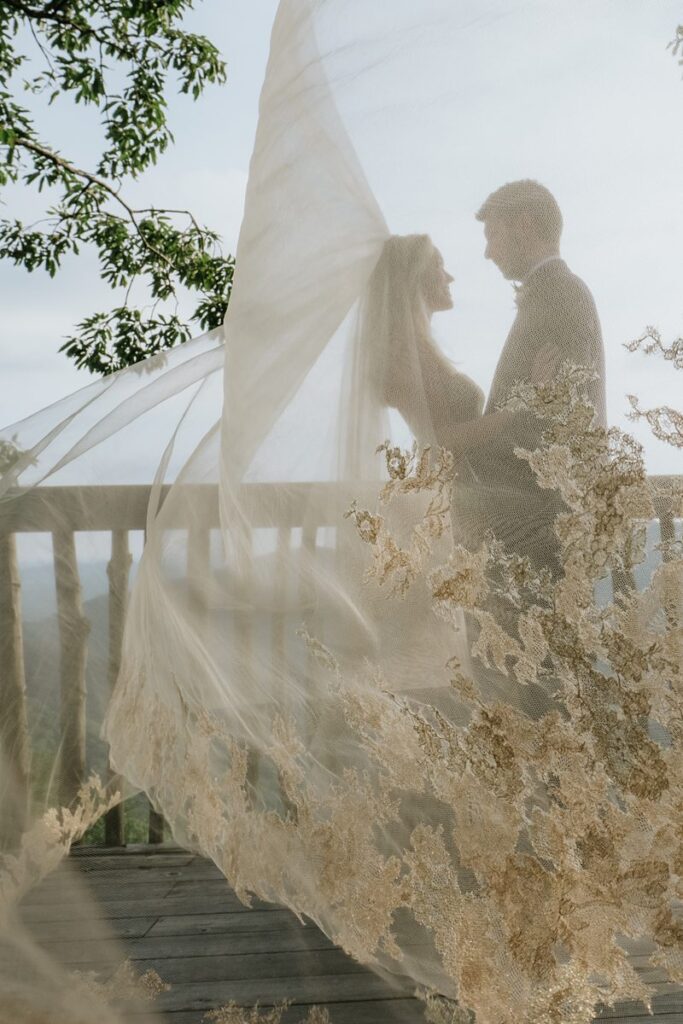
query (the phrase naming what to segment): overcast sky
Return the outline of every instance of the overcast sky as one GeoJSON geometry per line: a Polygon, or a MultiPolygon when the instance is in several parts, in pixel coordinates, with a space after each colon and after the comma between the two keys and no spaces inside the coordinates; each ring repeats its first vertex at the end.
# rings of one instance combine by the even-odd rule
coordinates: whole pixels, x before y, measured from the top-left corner
{"type": "MultiPolygon", "coordinates": [[[[683,162],[683,81],[666,46],[681,15],[678,0],[659,0],[656,5],[637,0],[546,1],[545,9],[557,12],[557,36],[585,57],[585,76],[577,78],[566,109],[552,111],[558,134],[545,137],[527,171],[523,146],[515,158],[515,129],[536,124],[540,135],[550,104],[536,83],[547,80],[554,88],[552,47],[538,49],[545,66],[514,67],[510,26],[494,29],[491,41],[493,85],[513,66],[525,106],[516,122],[510,118],[510,137],[490,136],[476,104],[487,102],[480,83],[463,109],[461,178],[453,184],[453,217],[446,218],[441,245],[456,276],[456,310],[442,331],[444,345],[486,389],[514,312],[509,287],[482,258],[481,227],[473,222],[473,212],[488,190],[515,174],[536,176],[572,196],[564,205],[567,259],[593,289],[603,320],[608,363],[609,412],[611,421],[626,427],[626,392],[643,391],[648,402],[674,398],[668,368],[623,352],[623,343],[653,321],[671,338],[683,326],[683,280],[680,254],[683,219],[680,185],[683,162]],[[588,146],[579,164],[580,188],[564,179],[556,151],[569,136],[562,130],[569,125],[577,138],[601,137],[600,153],[588,146]],[[469,351],[453,348],[461,337],[469,339],[469,351]]],[[[184,97],[171,98],[170,118],[176,141],[174,148],[126,194],[136,203],[188,207],[203,221],[223,234],[227,250],[235,249],[257,110],[276,0],[201,0],[187,25],[212,37],[227,61],[229,78],[223,89],[210,88],[197,105],[184,97]]],[[[55,280],[0,264],[3,313],[0,329],[0,424],[10,424],[92,380],[91,374],[76,370],[57,347],[81,317],[112,306],[111,291],[98,279],[96,263],[85,258],[70,260],[55,280]]],[[[83,110],[74,115],[66,102],[39,116],[45,138],[76,160],[91,166],[96,156],[96,132],[83,131],[83,110]]],[[[651,471],[681,472],[680,458],[664,446],[647,442],[651,471]]],[[[7,213],[34,219],[30,193],[10,192],[7,213]]],[[[401,225],[399,204],[386,212],[393,230],[418,230],[420,224],[401,225]]],[[[466,70],[474,84],[482,66],[466,70]]],[[[576,161],[564,166],[576,178],[576,161]]]]}

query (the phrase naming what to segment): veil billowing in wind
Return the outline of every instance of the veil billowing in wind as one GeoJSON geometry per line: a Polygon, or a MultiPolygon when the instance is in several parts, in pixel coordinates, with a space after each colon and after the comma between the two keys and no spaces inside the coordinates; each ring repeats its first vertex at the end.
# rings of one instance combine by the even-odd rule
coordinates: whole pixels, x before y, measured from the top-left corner
{"type": "MultiPolygon", "coordinates": [[[[1,742],[11,749],[18,722],[41,740],[44,771],[33,809],[77,800],[65,751],[147,793],[179,842],[213,859],[242,898],[254,894],[308,916],[355,958],[456,1000],[483,1024],[589,1021],[599,1000],[650,999],[651,988],[628,961],[629,940],[649,941],[655,966],[682,982],[681,924],[673,914],[681,893],[681,764],[680,555],[673,536],[634,586],[616,587],[646,555],[640,528],[655,512],[638,446],[604,424],[602,339],[591,293],[554,250],[525,269],[522,289],[495,308],[475,211],[501,182],[542,176],[583,231],[573,254],[624,250],[619,229],[585,242],[631,154],[628,105],[609,75],[636,74],[628,52],[605,58],[601,33],[609,26],[633,47],[642,15],[630,1],[618,20],[614,4],[430,0],[282,0],[274,28],[238,249],[233,297],[223,328],[74,395],[3,432],[1,494],[3,557],[0,627],[14,662],[1,742]],[[56,594],[26,626],[28,705],[22,691],[12,590],[20,562],[55,569],[56,594]],[[125,620],[120,657],[109,642],[118,622],[78,586],[77,562],[102,575],[107,535],[112,535],[108,583],[125,620]],[[488,345],[491,370],[514,320],[495,401],[483,417],[483,393],[474,381],[488,345]],[[441,314],[452,333],[447,359],[434,337],[441,314]],[[56,726],[54,692],[72,697],[56,726]],[[456,311],[449,314],[449,266],[455,274],[456,311]],[[584,168],[587,151],[597,172],[590,188],[584,168]],[[88,706],[76,699],[87,674],[88,706]]],[[[606,334],[616,330],[625,305],[640,316],[634,296],[605,277],[599,314],[606,334]]],[[[523,212],[514,222],[518,246],[546,241],[523,212]]],[[[660,173],[648,164],[652,180],[632,202],[644,204],[660,173]]],[[[656,297],[656,273],[640,282],[656,297]]]]}

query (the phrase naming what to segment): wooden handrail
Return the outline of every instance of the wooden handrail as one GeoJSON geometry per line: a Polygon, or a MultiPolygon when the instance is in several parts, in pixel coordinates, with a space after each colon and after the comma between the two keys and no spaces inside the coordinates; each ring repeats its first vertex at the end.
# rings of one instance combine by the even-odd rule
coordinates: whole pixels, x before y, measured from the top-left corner
{"type": "MultiPolygon", "coordinates": [[[[99,486],[37,487],[22,494],[13,495],[11,491],[0,502],[0,534],[13,533],[51,532],[58,528],[73,532],[84,531],[112,532],[116,530],[145,530],[151,485],[103,485],[99,486]]],[[[337,524],[344,502],[367,495],[370,501],[377,496],[378,483],[339,484],[332,482],[252,483],[241,487],[240,501],[253,528],[303,526],[305,509],[307,518],[314,517],[320,526],[337,524]],[[273,508],[277,508],[277,522],[273,522],[273,508]]],[[[179,529],[192,527],[215,528],[219,527],[218,486],[214,484],[175,485],[174,493],[177,499],[164,513],[164,528],[179,529]]],[[[164,506],[171,487],[165,486],[160,489],[160,506],[164,506]]]]}

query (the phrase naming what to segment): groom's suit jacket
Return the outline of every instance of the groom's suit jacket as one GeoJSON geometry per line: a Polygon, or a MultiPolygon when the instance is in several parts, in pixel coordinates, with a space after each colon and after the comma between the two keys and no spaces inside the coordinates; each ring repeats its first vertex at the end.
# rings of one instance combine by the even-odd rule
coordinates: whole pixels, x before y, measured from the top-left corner
{"type": "MultiPolygon", "coordinates": [[[[531,413],[514,413],[504,430],[490,442],[467,451],[459,488],[456,484],[455,520],[460,522],[463,542],[478,544],[489,529],[513,551],[529,556],[538,567],[546,566],[557,572],[559,568],[557,543],[552,526],[556,515],[565,508],[556,491],[540,489],[529,465],[514,454],[516,446],[532,450],[539,446],[545,424],[531,413]]],[[[484,414],[493,413],[509,398],[515,381],[530,382],[545,367],[551,376],[565,360],[594,369],[599,376],[588,392],[601,423],[605,422],[605,386],[604,353],[600,324],[593,297],[584,283],[571,272],[564,261],[558,258],[546,262],[533,272],[517,293],[518,311],[498,362],[484,414]]]]}

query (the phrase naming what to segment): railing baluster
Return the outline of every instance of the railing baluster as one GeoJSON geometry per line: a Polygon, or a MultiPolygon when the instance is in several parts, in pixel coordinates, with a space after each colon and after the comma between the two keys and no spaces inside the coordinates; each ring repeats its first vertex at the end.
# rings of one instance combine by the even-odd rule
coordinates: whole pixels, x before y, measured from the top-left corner
{"type": "Polygon", "coordinates": [[[0,794],[0,848],[8,848],[15,845],[26,826],[29,800],[29,767],[30,763],[21,608],[21,586],[14,534],[5,533],[0,535],[0,704],[2,711],[0,718],[0,753],[3,759],[2,774],[6,784],[0,794]]]}
{"type": "MultiPolygon", "coordinates": [[[[663,544],[670,545],[675,539],[675,522],[673,508],[673,499],[664,494],[655,496],[655,510],[659,519],[660,531],[660,539],[663,544]]],[[[665,548],[663,554],[663,561],[670,561],[672,557],[670,550],[665,548]]]]}
{"type": "Polygon", "coordinates": [[[236,614],[235,621],[240,662],[243,666],[245,675],[249,674],[252,666],[253,644],[252,619],[250,605],[252,598],[252,565],[253,535],[250,527],[242,525],[240,532],[240,546],[237,552],[237,567],[245,605],[245,610],[236,614]]]}
{"type": "Polygon", "coordinates": [[[193,526],[188,532],[187,571],[188,584],[193,598],[197,625],[200,633],[204,632],[208,624],[208,610],[206,602],[206,589],[210,567],[210,532],[208,527],[193,526]]]}
{"type": "MultiPolygon", "coordinates": [[[[253,668],[253,637],[251,603],[253,599],[252,588],[252,565],[253,535],[251,527],[243,521],[239,529],[239,538],[237,550],[237,567],[243,595],[244,609],[233,614],[238,664],[247,685],[251,685],[250,675],[253,668]]],[[[247,782],[256,786],[259,772],[259,752],[254,746],[248,746],[247,755],[247,782]]]]}
{"type": "Polygon", "coordinates": [[[273,614],[272,626],[273,630],[273,663],[276,667],[276,672],[284,672],[287,664],[285,627],[286,613],[280,610],[284,607],[286,596],[287,570],[287,561],[290,556],[291,528],[287,527],[279,527],[277,535],[277,542],[273,597],[275,610],[273,614]]]}
{"type": "MultiPolygon", "coordinates": [[[[162,844],[164,840],[165,822],[163,815],[154,809],[150,802],[148,816],[148,843],[151,845],[158,845],[162,844]]],[[[144,543],[146,546],[147,540],[147,531],[145,528],[144,533],[144,543]]]]}
{"type": "MultiPolygon", "coordinates": [[[[129,538],[127,530],[116,530],[112,532],[111,557],[107,569],[109,583],[109,646],[108,679],[111,693],[115,687],[120,668],[124,627],[127,604],[130,569],[132,558],[129,548],[129,538]]],[[[125,846],[124,805],[122,801],[107,813],[105,820],[105,845],[110,846],[125,846]]],[[[109,782],[113,789],[122,789],[122,779],[110,770],[109,775],[109,782]]]]}
{"type": "MultiPolygon", "coordinates": [[[[274,683],[280,702],[280,710],[284,713],[291,712],[293,707],[288,707],[282,699],[284,688],[279,685],[278,675],[285,673],[288,664],[287,653],[286,623],[287,617],[286,608],[287,600],[288,562],[291,557],[291,527],[278,527],[273,593],[274,607],[272,626],[272,661],[275,676],[274,683]]],[[[287,796],[281,773],[278,773],[280,782],[280,792],[285,814],[296,821],[298,812],[297,807],[287,796]]]]}
{"type": "Polygon", "coordinates": [[[84,615],[74,533],[66,530],[53,531],[53,548],[60,644],[60,667],[61,695],[60,716],[61,750],[59,782],[59,800],[64,807],[71,804],[85,779],[86,767],[86,674],[87,642],[91,624],[84,615]]]}
{"type": "MultiPolygon", "coordinates": [[[[655,495],[654,503],[660,526],[660,540],[663,546],[662,551],[662,561],[669,562],[674,558],[671,546],[676,539],[674,505],[674,492],[664,492],[655,495]]],[[[678,580],[674,580],[666,585],[664,594],[665,612],[671,626],[675,629],[681,621],[681,601],[680,584],[678,580]]]]}
{"type": "Polygon", "coordinates": [[[148,830],[148,842],[152,845],[158,845],[164,843],[164,837],[165,821],[163,815],[156,811],[150,804],[148,830]]]}
{"type": "MultiPolygon", "coordinates": [[[[302,574],[300,590],[300,600],[302,611],[302,620],[308,618],[310,632],[317,637],[317,590],[314,575],[314,563],[316,550],[317,528],[315,524],[307,523],[303,530],[302,539],[302,574]]],[[[310,741],[314,724],[310,715],[310,709],[317,705],[316,695],[313,691],[318,681],[318,665],[311,651],[306,649],[306,671],[305,676],[308,681],[310,690],[308,697],[307,716],[303,726],[306,740],[310,741]]]]}
{"type": "Polygon", "coordinates": [[[314,618],[316,611],[316,599],[317,595],[315,583],[313,566],[315,557],[317,537],[317,525],[309,523],[304,527],[302,537],[302,549],[304,560],[305,583],[303,578],[300,596],[303,610],[311,605],[311,614],[314,618]]]}

